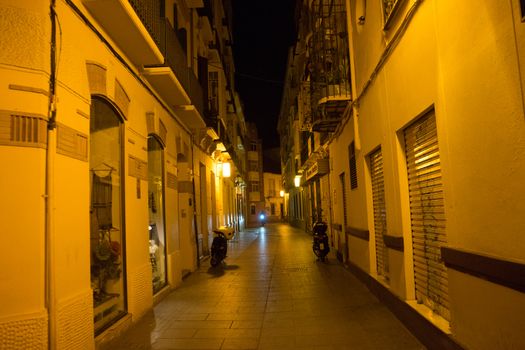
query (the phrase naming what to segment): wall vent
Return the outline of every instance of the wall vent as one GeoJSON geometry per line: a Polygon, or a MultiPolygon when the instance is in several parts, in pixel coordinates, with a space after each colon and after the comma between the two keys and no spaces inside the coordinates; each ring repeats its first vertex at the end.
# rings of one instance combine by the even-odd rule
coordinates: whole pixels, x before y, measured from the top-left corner
{"type": "Polygon", "coordinates": [[[88,161],[88,135],[81,133],[74,129],[69,127],[62,124],[58,124],[57,129],[57,153],[61,154],[77,159],[84,161],[88,161]]]}
{"type": "Polygon", "coordinates": [[[128,175],[139,179],[147,181],[148,179],[148,166],[147,162],[137,158],[130,155],[128,157],[128,175]]]}
{"type": "Polygon", "coordinates": [[[167,136],[167,129],[162,121],[159,118],[159,136],[164,144],[166,144],[167,136]]]}
{"type": "Polygon", "coordinates": [[[20,146],[46,148],[47,140],[47,121],[44,117],[28,115],[21,115],[15,112],[0,111],[0,145],[20,146]]]}
{"type": "Polygon", "coordinates": [[[170,172],[167,172],[167,186],[168,188],[176,190],[177,188],[177,180],[176,175],[170,172]]]}
{"type": "Polygon", "coordinates": [[[106,88],[106,68],[101,65],[97,63],[91,62],[87,62],[86,65],[87,72],[90,91],[91,94],[96,94],[107,95],[106,88]]]}
{"type": "Polygon", "coordinates": [[[127,119],[128,109],[130,103],[130,99],[127,94],[123,87],[117,79],[115,79],[115,94],[114,92],[115,103],[120,109],[124,117],[127,119]]]}

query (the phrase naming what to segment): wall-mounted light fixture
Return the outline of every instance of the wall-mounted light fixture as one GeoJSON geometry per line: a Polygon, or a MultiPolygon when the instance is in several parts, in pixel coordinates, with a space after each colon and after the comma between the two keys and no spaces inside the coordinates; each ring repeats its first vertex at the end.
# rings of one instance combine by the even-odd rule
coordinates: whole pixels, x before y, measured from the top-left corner
{"type": "Polygon", "coordinates": [[[294,179],[294,183],[295,187],[300,187],[301,177],[301,175],[296,175],[294,179]]]}
{"type": "Polygon", "coordinates": [[[231,176],[231,166],[229,162],[224,162],[222,165],[222,173],[223,177],[228,178],[231,176]]]}
{"type": "Polygon", "coordinates": [[[284,190],[280,190],[279,195],[280,193],[280,197],[284,197],[284,190]]]}

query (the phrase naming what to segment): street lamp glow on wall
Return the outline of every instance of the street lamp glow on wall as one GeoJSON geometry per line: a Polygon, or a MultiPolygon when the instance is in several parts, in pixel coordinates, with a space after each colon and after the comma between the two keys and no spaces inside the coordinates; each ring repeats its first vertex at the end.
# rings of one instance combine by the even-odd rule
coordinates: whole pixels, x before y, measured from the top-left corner
{"type": "Polygon", "coordinates": [[[296,187],[300,187],[301,176],[300,175],[296,175],[294,179],[295,188],[296,187]]]}
{"type": "Polygon", "coordinates": [[[224,162],[222,165],[222,171],[223,177],[228,178],[231,176],[231,170],[230,163],[228,162],[224,162]]]}

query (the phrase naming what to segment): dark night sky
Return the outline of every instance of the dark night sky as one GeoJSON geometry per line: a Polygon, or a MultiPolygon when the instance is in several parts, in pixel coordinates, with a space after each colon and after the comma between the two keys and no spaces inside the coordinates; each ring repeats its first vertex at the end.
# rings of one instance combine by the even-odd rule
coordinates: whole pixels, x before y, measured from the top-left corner
{"type": "Polygon", "coordinates": [[[236,74],[236,88],[244,104],[245,120],[257,123],[259,137],[263,139],[263,148],[267,149],[279,146],[279,138],[276,129],[281,100],[288,50],[292,44],[295,37],[294,28],[294,12],[295,0],[233,0],[233,45],[236,74]]]}

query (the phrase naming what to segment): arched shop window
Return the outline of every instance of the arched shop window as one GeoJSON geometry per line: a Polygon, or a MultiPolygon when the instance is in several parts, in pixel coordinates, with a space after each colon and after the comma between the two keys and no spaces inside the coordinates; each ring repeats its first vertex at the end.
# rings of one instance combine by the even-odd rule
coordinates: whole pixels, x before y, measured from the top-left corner
{"type": "Polygon", "coordinates": [[[162,289],[167,283],[166,258],[166,240],[164,210],[164,164],[163,149],[162,145],[155,136],[148,137],[148,196],[149,218],[149,249],[152,272],[153,292],[156,293],[162,289]]]}
{"type": "Polygon", "coordinates": [[[123,183],[122,160],[122,120],[114,107],[108,101],[93,95],[90,114],[90,219],[91,284],[93,291],[94,320],[95,332],[100,333],[126,313],[124,270],[124,261],[123,257],[124,245],[123,239],[124,235],[122,221],[123,216],[122,195],[123,183]]]}

